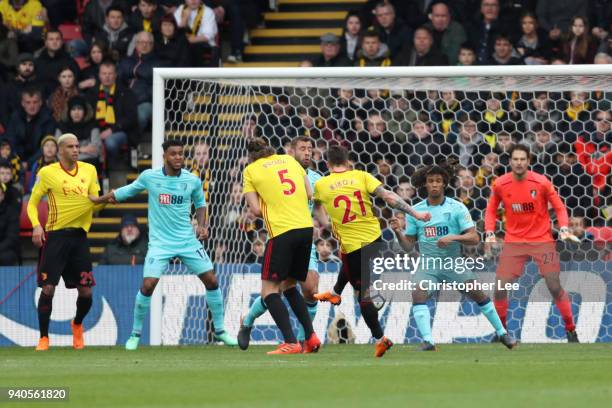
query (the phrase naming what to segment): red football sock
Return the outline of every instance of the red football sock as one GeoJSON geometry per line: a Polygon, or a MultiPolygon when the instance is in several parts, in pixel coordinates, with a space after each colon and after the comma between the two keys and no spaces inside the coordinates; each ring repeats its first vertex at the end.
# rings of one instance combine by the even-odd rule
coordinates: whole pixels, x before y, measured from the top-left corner
{"type": "Polygon", "coordinates": [[[494,305],[498,315],[505,329],[507,327],[506,322],[507,313],[508,307],[508,303],[509,303],[507,298],[503,298],[505,299],[498,300],[494,300],[494,305]]]}
{"type": "Polygon", "coordinates": [[[572,311],[571,303],[569,297],[565,291],[562,291],[558,298],[555,301],[555,303],[560,312],[565,324],[566,331],[575,331],[575,326],[572,311]]]}

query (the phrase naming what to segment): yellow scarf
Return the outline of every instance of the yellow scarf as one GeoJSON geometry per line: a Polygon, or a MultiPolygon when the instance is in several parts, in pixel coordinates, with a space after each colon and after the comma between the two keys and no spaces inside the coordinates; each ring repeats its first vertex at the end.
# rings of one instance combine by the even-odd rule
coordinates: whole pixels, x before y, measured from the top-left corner
{"type": "Polygon", "coordinates": [[[588,103],[583,103],[583,104],[576,108],[575,108],[571,105],[567,108],[566,112],[567,114],[571,119],[573,121],[577,120],[579,114],[583,111],[587,109],[588,109],[588,103]]]}
{"type": "Polygon", "coordinates": [[[99,90],[99,95],[96,107],[96,118],[99,122],[102,127],[107,127],[103,125],[112,125],[116,123],[115,111],[113,106],[114,100],[113,102],[116,87],[117,86],[113,85],[107,94],[101,84],[99,90]]]}
{"type": "MultiPolygon", "coordinates": [[[[389,58],[385,58],[381,63],[380,67],[386,67],[391,65],[391,61],[389,58]]],[[[359,59],[359,63],[360,67],[365,67],[367,62],[366,58],[363,57],[359,59]]]]}
{"type": "Polygon", "coordinates": [[[197,35],[204,15],[205,8],[202,4],[198,9],[196,16],[191,27],[190,26],[191,34],[193,35],[197,35]]]}
{"type": "Polygon", "coordinates": [[[145,19],[143,19],[143,30],[147,32],[152,32],[152,27],[151,20],[145,19]]]}

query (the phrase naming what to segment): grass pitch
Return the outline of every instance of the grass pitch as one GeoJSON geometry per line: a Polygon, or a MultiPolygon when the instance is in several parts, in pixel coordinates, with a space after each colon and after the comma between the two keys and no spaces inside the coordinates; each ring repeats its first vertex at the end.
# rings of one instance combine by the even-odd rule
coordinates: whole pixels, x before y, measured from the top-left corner
{"type": "Polygon", "coordinates": [[[69,348],[53,348],[47,353],[36,353],[30,348],[0,348],[0,387],[54,386],[71,388],[69,403],[0,403],[4,406],[70,406],[91,408],[98,407],[299,407],[474,407],[479,406],[510,407],[603,407],[612,404],[612,344],[590,344],[521,345],[510,352],[498,344],[476,344],[471,345],[442,345],[439,352],[424,353],[415,351],[415,346],[395,346],[381,359],[373,358],[373,345],[346,345],[326,346],[317,354],[274,357],[265,354],[272,346],[251,347],[247,352],[218,346],[153,348],[145,346],[135,352],[127,352],[118,347],[89,347],[82,351],[75,351],[69,348]]]}

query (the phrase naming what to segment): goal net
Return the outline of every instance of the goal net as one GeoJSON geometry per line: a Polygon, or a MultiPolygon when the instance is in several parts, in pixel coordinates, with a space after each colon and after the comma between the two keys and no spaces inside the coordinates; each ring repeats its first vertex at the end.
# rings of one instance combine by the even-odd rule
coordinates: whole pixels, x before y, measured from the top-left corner
{"type": "MultiPolygon", "coordinates": [[[[348,147],[354,167],[370,172],[412,205],[424,197],[411,183],[411,176],[419,166],[445,162],[453,165],[457,173],[446,194],[464,203],[482,235],[485,209],[493,181],[509,170],[508,149],[515,143],[527,143],[533,154],[531,169],[550,178],[569,212],[572,230],[582,241],[576,244],[557,244],[561,259],[562,283],[570,296],[581,342],[612,341],[610,266],[610,197],[612,66],[527,66],[521,67],[365,68],[314,69],[155,69],[153,152],[154,166],[161,166],[161,142],[172,137],[186,142],[187,168],[201,178],[209,208],[210,238],[204,245],[213,261],[225,301],[225,329],[235,335],[243,316],[260,290],[259,266],[267,238],[263,221],[249,217],[242,195],[242,171],[247,164],[246,146],[249,139],[260,135],[281,153],[293,137],[305,135],[313,139],[313,168],[325,176],[324,152],[332,143],[348,147]]],[[[211,320],[207,316],[204,286],[178,263],[169,267],[151,313],[151,344],[184,344],[212,342],[211,320]]],[[[510,294],[508,325],[511,334],[525,342],[559,342],[565,339],[564,323],[532,261],[519,281],[521,289],[510,294]]],[[[430,303],[433,319],[433,336],[440,342],[488,342],[494,333],[475,304],[459,296],[444,296],[430,303]]],[[[370,335],[348,286],[340,308],[321,303],[313,326],[323,341],[368,343],[370,335]]],[[[379,314],[386,334],[399,343],[420,341],[408,300],[385,301],[379,314]]],[[[329,231],[315,223],[315,237],[319,257],[320,291],[333,287],[339,266],[338,243],[329,231]]],[[[257,320],[252,333],[253,343],[274,343],[282,339],[268,313],[257,320]]],[[[486,257],[488,268],[477,275],[482,281],[492,281],[500,245],[486,254],[482,245],[463,249],[466,257],[486,257]]],[[[385,241],[395,240],[387,224],[393,212],[382,204],[377,206],[385,241]]],[[[497,231],[503,232],[504,210],[499,210],[497,231]]]]}

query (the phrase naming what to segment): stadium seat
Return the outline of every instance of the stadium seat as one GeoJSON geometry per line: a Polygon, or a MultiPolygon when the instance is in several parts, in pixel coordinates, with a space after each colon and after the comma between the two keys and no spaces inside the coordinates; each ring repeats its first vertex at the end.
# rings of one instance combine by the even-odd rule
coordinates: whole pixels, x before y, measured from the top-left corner
{"type": "Polygon", "coordinates": [[[61,31],[64,41],[67,42],[77,39],[83,39],[81,32],[81,28],[79,25],[72,23],[64,23],[59,26],[59,30],[61,31]]]}
{"type": "MultiPolygon", "coordinates": [[[[24,200],[22,204],[20,216],[20,237],[32,237],[32,225],[27,214],[28,201],[24,200]]],[[[39,219],[43,227],[45,227],[47,222],[48,216],[48,205],[47,201],[41,201],[38,206],[39,219]]]]}

